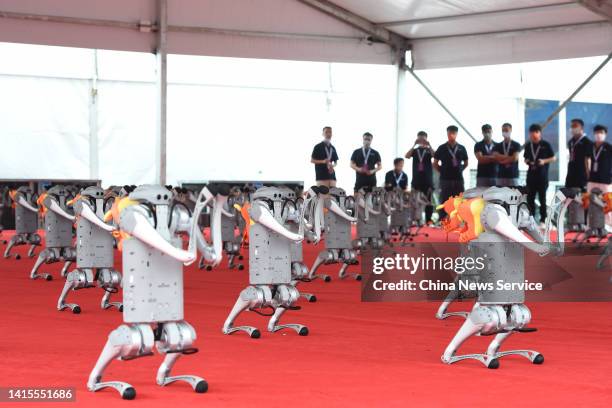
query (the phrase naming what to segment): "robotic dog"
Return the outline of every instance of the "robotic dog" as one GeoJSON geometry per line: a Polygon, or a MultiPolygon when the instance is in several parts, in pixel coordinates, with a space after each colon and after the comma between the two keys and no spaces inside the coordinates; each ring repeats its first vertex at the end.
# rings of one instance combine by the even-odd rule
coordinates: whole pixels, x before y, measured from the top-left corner
{"type": "MultiPolygon", "coordinates": [[[[558,218],[559,234],[558,247],[553,247],[549,242],[545,242],[539,234],[534,220],[522,205],[522,194],[517,189],[492,187],[485,190],[480,197],[465,200],[458,208],[459,215],[467,223],[460,237],[460,242],[469,242],[471,256],[486,258],[490,264],[480,272],[479,281],[493,283],[500,279],[507,283],[519,283],[524,281],[524,249],[526,248],[543,256],[553,251],[560,255],[563,251],[563,217],[569,202],[561,191],[554,197],[559,203],[563,202],[558,218]],[[523,229],[530,234],[532,239],[522,234],[519,228],[523,229]]],[[[508,292],[497,289],[478,290],[478,301],[455,336],[451,341],[442,356],[442,362],[449,364],[466,359],[476,359],[489,368],[499,368],[499,358],[509,355],[521,355],[535,364],[543,364],[544,358],[538,351],[526,350],[499,351],[500,346],[514,332],[531,332],[536,330],[528,327],[532,315],[524,302],[524,290],[515,290],[508,292]],[[457,350],[469,338],[474,335],[495,335],[485,354],[456,355],[457,350]]],[[[547,221],[547,233],[550,233],[551,217],[547,221]]]]}
{"type": "Polygon", "coordinates": [[[60,274],[64,278],[70,265],[76,258],[76,251],[72,244],[72,229],[75,217],[67,212],[68,208],[67,200],[69,192],[64,186],[57,185],[51,188],[38,199],[45,215],[45,248],[40,254],[30,274],[31,279],[43,278],[47,280],[52,280],[52,276],[46,273],[38,274],[38,270],[43,263],[48,264],[62,261],[65,262],[60,274]]]}
{"type": "MultiPolygon", "coordinates": [[[[305,237],[316,245],[320,241],[324,222],[323,202],[330,190],[325,186],[313,186],[305,193],[304,198],[301,197],[297,198],[285,221],[284,227],[294,233],[299,234],[302,230],[305,237]]],[[[310,282],[308,269],[304,263],[302,242],[292,242],[290,246],[291,255],[292,285],[296,286],[301,281],[310,282]]],[[[300,294],[310,302],[316,302],[316,295],[309,293],[302,293],[300,294]]],[[[293,191],[288,188],[286,188],[288,195],[293,191]]]]}
{"type": "MultiPolygon", "coordinates": [[[[223,249],[228,258],[228,268],[242,270],[244,269],[244,265],[235,263],[235,259],[242,260],[243,258],[240,253],[241,239],[242,235],[236,236],[235,232],[237,227],[240,229],[240,224],[242,217],[240,213],[235,207],[236,203],[239,206],[243,204],[242,197],[239,191],[232,189],[229,197],[226,203],[222,209],[221,226],[221,232],[223,244],[223,249]]],[[[205,265],[203,256],[199,261],[198,268],[201,269],[206,268],[208,271],[212,269],[210,265],[205,265]]]]}
{"type": "Polygon", "coordinates": [[[592,237],[596,237],[595,248],[608,234],[606,228],[605,212],[606,204],[602,190],[598,188],[593,188],[588,195],[585,204],[588,208],[588,229],[581,234],[578,234],[573,241],[578,243],[578,247],[580,247],[592,237]]]}
{"type": "Polygon", "coordinates": [[[113,269],[114,259],[113,237],[110,233],[116,229],[104,222],[104,192],[101,188],[93,186],[85,188],[72,202],[77,218],[77,233],[76,258],[77,268],[67,274],[66,281],[60,296],[57,307],[60,311],[69,308],[76,314],[81,312],[80,305],[72,303],[64,303],[69,291],[94,287],[95,280],[104,291],[101,303],[102,309],[107,309],[113,306],[122,311],[121,302],[109,302],[110,295],[117,292],[121,284],[121,274],[113,269]]]}
{"type": "Polygon", "coordinates": [[[273,332],[286,328],[295,330],[300,336],[308,335],[308,328],[300,324],[278,324],[279,319],[287,309],[298,309],[292,305],[300,298],[299,292],[293,284],[291,250],[292,243],[302,241],[304,237],[302,228],[297,234],[287,229],[284,225],[291,211],[291,203],[296,199],[296,194],[288,189],[273,187],[262,187],[253,194],[249,211],[250,219],[255,223],[249,227],[249,275],[250,285],[241,292],[222,329],[224,334],[231,334],[241,330],[248,333],[251,338],[259,338],[261,334],[257,328],[250,326],[234,326],[234,321],[243,310],[254,311],[265,316],[271,316],[268,325],[268,331],[273,332]],[[271,308],[274,313],[264,314],[257,309],[271,308]]]}
{"type": "Polygon", "coordinates": [[[567,233],[574,232],[583,232],[586,230],[586,226],[585,209],[582,202],[582,194],[581,189],[577,188],[565,189],[572,194],[575,198],[569,206],[568,209],[568,226],[566,231],[567,233]]]}
{"type": "Polygon", "coordinates": [[[356,203],[357,201],[357,239],[353,241],[353,248],[359,251],[370,248],[375,250],[382,249],[385,243],[380,234],[379,223],[379,217],[382,211],[382,201],[381,190],[376,188],[373,189],[361,188],[357,194],[356,203]]]}
{"type": "MultiPolygon", "coordinates": [[[[30,245],[28,253],[28,257],[33,257],[35,248],[41,244],[41,236],[37,233],[38,227],[38,209],[35,204],[36,198],[29,187],[22,186],[16,190],[9,193],[11,198],[15,204],[16,225],[16,232],[10,240],[4,253],[4,258],[9,258],[11,249],[15,246],[30,245]]],[[[20,259],[20,255],[16,254],[14,259],[20,259]]]]}
{"type": "MultiPolygon", "coordinates": [[[[317,275],[316,273],[319,267],[324,264],[335,264],[341,262],[343,263],[338,275],[341,280],[349,275],[345,272],[349,265],[354,265],[358,264],[356,252],[353,248],[351,225],[358,220],[353,216],[356,212],[355,199],[351,196],[347,196],[345,190],[333,186],[329,190],[329,197],[324,199],[324,206],[326,210],[324,217],[325,249],[319,253],[312,267],[308,277],[312,280],[318,277],[322,278],[328,283],[332,278],[328,275],[317,275]]],[[[354,274],[355,280],[361,280],[361,274],[354,274]]]]}
{"type": "Polygon", "coordinates": [[[111,332],[99,358],[89,377],[87,386],[90,391],[96,391],[108,387],[116,389],[124,399],[133,399],[137,393],[128,383],[116,381],[101,382],[103,372],[113,359],[129,360],[152,354],[153,345],[165,357],[157,373],[156,383],[165,386],[176,381],[185,381],[198,393],[207,392],[208,386],[204,379],[191,375],[170,376],[170,372],[178,358],[183,354],[192,354],[198,351],[193,345],[196,338],[195,329],[183,319],[183,264],[189,264],[196,260],[196,245],[210,262],[217,264],[221,261],[220,220],[220,210],[227,197],[221,193],[214,197],[209,187],[202,190],[192,218],[176,207],[174,214],[169,211],[171,192],[161,186],[140,186],[123,199],[114,204],[112,212],[124,238],[121,244],[124,270],[123,313],[125,323],[111,332]],[[212,230],[213,246],[208,246],[196,223],[203,207],[214,199],[215,203],[213,210],[212,230]],[[188,251],[181,249],[182,240],[175,234],[186,231],[190,234],[188,251]]]}

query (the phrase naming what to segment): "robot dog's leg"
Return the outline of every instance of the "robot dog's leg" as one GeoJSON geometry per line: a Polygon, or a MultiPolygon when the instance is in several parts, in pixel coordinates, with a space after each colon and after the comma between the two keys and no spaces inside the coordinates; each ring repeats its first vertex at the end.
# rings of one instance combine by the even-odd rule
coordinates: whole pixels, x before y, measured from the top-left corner
{"type": "Polygon", "coordinates": [[[101,309],[107,309],[114,307],[121,312],[124,310],[121,302],[113,302],[109,301],[111,294],[117,293],[121,285],[122,277],[120,272],[107,268],[103,268],[98,270],[97,280],[98,286],[104,290],[104,294],[101,301],[101,309]]]}
{"type": "Polygon", "coordinates": [[[534,364],[541,364],[545,361],[543,355],[536,351],[532,350],[514,350],[499,352],[500,345],[515,331],[522,332],[532,332],[537,330],[534,328],[528,328],[524,327],[531,321],[531,315],[530,310],[524,305],[520,304],[516,304],[511,307],[509,319],[509,330],[506,332],[501,332],[497,334],[487,349],[487,355],[491,358],[498,359],[504,356],[511,355],[519,355],[524,357],[531,361],[534,364]]]}
{"type": "Polygon", "coordinates": [[[272,297],[270,289],[266,286],[250,286],[244,289],[240,294],[233,308],[227,318],[223,326],[222,332],[225,334],[231,334],[237,331],[243,331],[249,334],[250,338],[259,338],[261,334],[257,328],[250,326],[233,326],[234,321],[241,312],[247,309],[256,308],[270,303],[272,297]]]}
{"type": "Polygon", "coordinates": [[[52,280],[52,276],[46,273],[38,274],[38,270],[43,263],[48,263],[56,260],[57,257],[53,249],[46,248],[40,253],[30,274],[30,278],[33,279],[43,278],[48,281],[52,280]]]}
{"type": "Polygon", "coordinates": [[[275,332],[285,328],[292,329],[297,332],[301,336],[307,336],[309,332],[306,326],[299,324],[277,324],[281,316],[288,308],[292,308],[292,304],[298,299],[300,295],[298,290],[294,287],[289,285],[278,285],[274,298],[273,304],[275,308],[275,311],[268,324],[268,331],[275,332]]]}
{"type": "Polygon", "coordinates": [[[134,399],[136,395],[135,389],[128,383],[116,381],[101,382],[104,371],[113,359],[117,358],[127,360],[148,355],[153,355],[151,351],[154,344],[154,335],[151,327],[147,324],[138,324],[134,325],[122,325],[115,330],[110,334],[102,352],[88,379],[87,388],[94,392],[104,388],[111,387],[115,389],[119,392],[123,399],[134,399]]]}
{"type": "Polygon", "coordinates": [[[472,311],[459,330],[449,344],[441,358],[444,363],[451,364],[466,359],[475,359],[479,361],[489,368],[494,369],[499,368],[499,361],[494,357],[484,354],[472,354],[456,356],[455,353],[466,340],[477,333],[482,333],[487,334],[496,332],[496,330],[506,324],[506,317],[505,310],[499,306],[477,306],[472,311]]]}
{"type": "Polygon", "coordinates": [[[67,308],[70,308],[74,314],[79,314],[81,311],[80,305],[73,303],[65,303],[66,298],[69,291],[92,287],[93,287],[93,271],[90,269],[76,269],[67,274],[65,285],[58,300],[57,309],[61,311],[67,308]]]}
{"type": "Polygon", "coordinates": [[[608,238],[608,242],[605,248],[597,262],[597,266],[596,264],[597,269],[603,269],[604,267],[605,262],[612,253],[612,237],[608,238]]]}
{"type": "MultiPolygon", "coordinates": [[[[292,285],[295,286],[301,281],[308,280],[309,272],[307,267],[303,263],[299,262],[292,262],[292,285]]],[[[300,293],[300,297],[301,296],[308,300],[308,302],[316,302],[317,299],[315,295],[311,293],[300,293]]]]}
{"type": "Polygon", "coordinates": [[[326,282],[331,281],[331,277],[325,274],[317,275],[316,272],[321,265],[324,264],[334,263],[338,258],[338,253],[334,250],[327,249],[320,252],[317,257],[313,265],[310,270],[308,277],[309,279],[313,280],[317,278],[322,278],[326,282]]]}
{"type": "Polygon", "coordinates": [[[240,255],[240,245],[233,241],[229,241],[224,244],[225,250],[228,256],[228,268],[231,269],[237,267],[238,270],[243,270],[245,265],[235,263],[235,259],[243,259],[240,255]]]}
{"type": "Polygon", "coordinates": [[[353,273],[349,274],[345,272],[348,266],[357,264],[357,258],[355,250],[346,249],[342,249],[339,257],[343,260],[343,265],[339,271],[338,276],[341,280],[351,275],[353,276],[355,280],[360,281],[362,280],[362,275],[358,273],[353,273]]]}
{"type": "Polygon", "coordinates": [[[198,393],[205,393],[208,389],[208,385],[206,381],[200,377],[191,375],[170,376],[170,373],[175,363],[182,354],[193,354],[197,352],[197,348],[191,347],[196,339],[195,329],[185,321],[163,323],[160,327],[159,338],[156,343],[156,347],[161,354],[165,354],[164,360],[160,366],[157,373],[156,381],[158,385],[164,386],[177,381],[182,381],[186,382],[198,393]]]}
{"type": "MultiPolygon", "coordinates": [[[[449,292],[447,296],[440,306],[436,314],[436,319],[443,320],[449,317],[454,316],[460,316],[467,319],[469,315],[469,312],[447,312],[448,308],[452,302],[459,298],[460,294],[459,290],[456,288],[449,292]]],[[[476,308],[479,304],[474,304],[476,308]]],[[[457,279],[455,282],[457,283],[457,279]]]]}
{"type": "Polygon", "coordinates": [[[35,254],[35,247],[40,246],[41,240],[41,236],[36,233],[32,234],[30,234],[27,238],[27,240],[31,245],[28,251],[27,255],[29,258],[33,258],[35,254]]]}
{"type": "Polygon", "coordinates": [[[467,318],[470,312],[446,312],[451,303],[457,299],[459,295],[459,291],[456,289],[450,291],[445,299],[440,306],[436,314],[436,319],[443,320],[451,316],[461,316],[467,318]]]}
{"type": "Polygon", "coordinates": [[[206,265],[204,256],[201,256],[198,265],[198,269],[207,269],[205,270],[210,271],[212,270],[212,266],[210,265],[206,265]]]}
{"type": "Polygon", "coordinates": [[[69,268],[72,263],[72,261],[66,261],[60,273],[61,278],[62,277],[65,277],[69,268]]]}
{"type": "MultiPolygon", "coordinates": [[[[11,249],[20,241],[20,236],[16,234],[17,235],[13,235],[9,241],[7,246],[3,255],[5,257],[3,258],[8,258],[11,256],[10,253],[11,249]]],[[[19,255],[16,255],[16,259],[20,259],[19,255]]]]}

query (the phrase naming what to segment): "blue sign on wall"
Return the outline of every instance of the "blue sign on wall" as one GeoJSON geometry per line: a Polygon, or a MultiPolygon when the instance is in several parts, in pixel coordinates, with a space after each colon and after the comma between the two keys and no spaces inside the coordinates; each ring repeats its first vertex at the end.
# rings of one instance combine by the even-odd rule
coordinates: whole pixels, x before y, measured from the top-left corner
{"type": "MultiPolygon", "coordinates": [[[[558,101],[532,99],[526,99],[525,104],[525,142],[529,141],[529,126],[534,123],[543,124],[559,105],[558,101]]],[[[554,151],[558,156],[559,146],[558,142],[559,128],[559,120],[557,115],[549,125],[542,131],[542,138],[550,143],[554,151]]],[[[559,161],[550,164],[549,169],[549,180],[554,181],[559,181],[559,161]]]]}
{"type": "Polygon", "coordinates": [[[566,107],[566,128],[569,129],[571,119],[578,118],[583,120],[585,124],[585,131],[591,140],[593,140],[593,127],[598,124],[607,126],[609,130],[612,129],[612,104],[579,102],[570,102],[566,107]]]}

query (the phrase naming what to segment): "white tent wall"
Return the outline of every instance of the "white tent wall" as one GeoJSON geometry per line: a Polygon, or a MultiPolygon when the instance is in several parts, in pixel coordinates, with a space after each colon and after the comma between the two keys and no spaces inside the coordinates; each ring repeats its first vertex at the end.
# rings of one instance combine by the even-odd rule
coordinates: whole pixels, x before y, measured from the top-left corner
{"type": "Polygon", "coordinates": [[[0,75],[0,138],[2,145],[0,152],[0,178],[89,178],[89,133],[88,108],[89,84],[87,80],[58,78],[24,77],[9,75],[0,75]]]}
{"type": "Polygon", "coordinates": [[[131,184],[150,184],[155,182],[155,120],[155,87],[153,83],[122,82],[116,81],[98,81],[98,149],[99,177],[103,182],[103,186],[131,184]]]}
{"type": "Polygon", "coordinates": [[[170,56],[169,73],[172,80],[178,76],[190,84],[170,84],[169,89],[168,147],[168,182],[209,179],[238,180],[304,180],[307,185],[315,182],[310,157],[312,147],[321,140],[322,127],[328,125],[334,128],[334,143],[341,158],[336,173],[341,186],[351,191],[355,176],[348,164],[353,150],[361,146],[361,135],[367,130],[375,135],[374,146],[380,152],[388,167],[394,156],[394,68],[389,66],[344,64],[307,63],[170,56]],[[208,85],[196,85],[192,82],[207,80],[208,85]]]}

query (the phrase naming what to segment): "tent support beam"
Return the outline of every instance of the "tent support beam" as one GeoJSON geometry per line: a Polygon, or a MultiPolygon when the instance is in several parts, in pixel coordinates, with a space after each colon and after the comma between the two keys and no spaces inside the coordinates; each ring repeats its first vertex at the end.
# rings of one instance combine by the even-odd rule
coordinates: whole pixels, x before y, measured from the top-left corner
{"type": "Polygon", "coordinates": [[[406,48],[408,39],[398,34],[392,32],[383,27],[381,27],[368,20],[345,9],[327,0],[296,0],[301,3],[317,10],[367,34],[370,41],[375,42],[381,42],[389,45],[393,50],[400,50],[406,48]]]}
{"type": "Polygon", "coordinates": [[[89,108],[89,154],[90,176],[91,179],[99,179],[98,131],[98,110],[97,106],[98,96],[98,89],[97,85],[98,75],[98,65],[97,50],[93,50],[94,70],[91,80],[89,108]]]}
{"type": "Polygon", "coordinates": [[[543,129],[547,127],[559,113],[560,111],[564,109],[569,102],[571,102],[576,95],[597,75],[612,58],[612,51],[604,60],[578,87],[556,110],[550,115],[542,125],[543,129]]]}
{"type": "Polygon", "coordinates": [[[156,180],[161,185],[166,185],[167,169],[167,136],[166,132],[167,128],[167,25],[167,0],[157,0],[158,12],[158,25],[157,38],[156,61],[156,96],[157,112],[156,165],[156,180]]]}
{"type": "Polygon", "coordinates": [[[612,22],[612,1],[600,0],[579,0],[578,2],[580,5],[588,10],[605,18],[612,22]]]}
{"type": "Polygon", "coordinates": [[[403,69],[412,75],[414,78],[422,87],[440,106],[457,124],[460,128],[464,130],[469,137],[475,142],[479,142],[471,133],[453,113],[446,106],[433,92],[422,80],[414,71],[412,68],[404,64],[403,69]]]}

